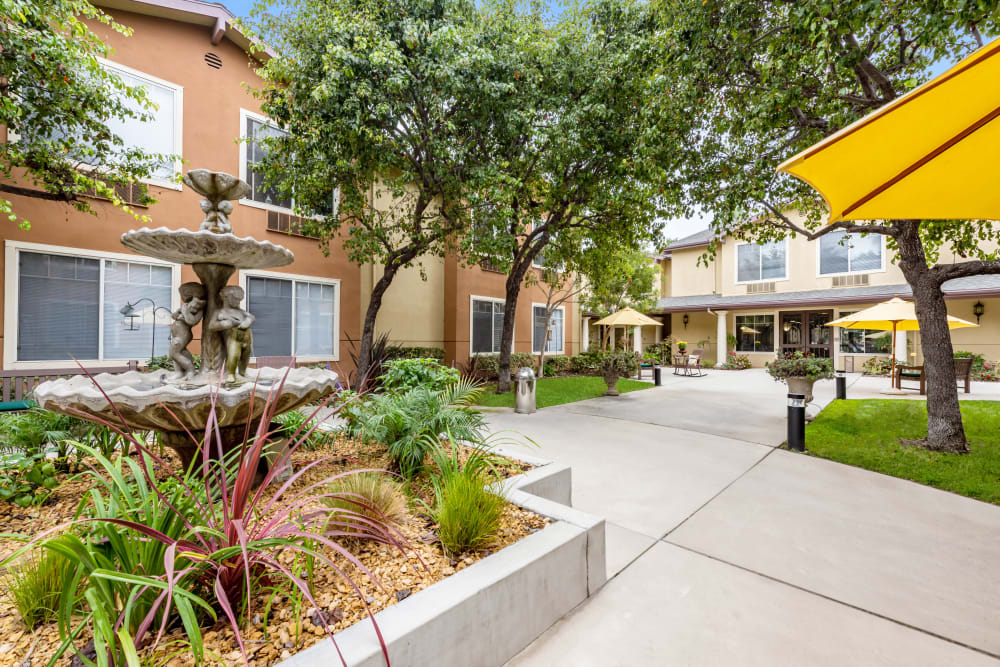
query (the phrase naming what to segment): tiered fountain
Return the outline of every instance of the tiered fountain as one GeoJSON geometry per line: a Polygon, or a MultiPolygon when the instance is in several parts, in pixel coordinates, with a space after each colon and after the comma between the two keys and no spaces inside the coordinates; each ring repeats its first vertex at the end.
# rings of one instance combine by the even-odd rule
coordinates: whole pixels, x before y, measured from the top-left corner
{"type": "Polygon", "coordinates": [[[213,401],[225,451],[243,441],[247,423],[255,430],[269,397],[277,414],[300,407],[334,391],[338,374],[324,369],[246,368],[252,352],[252,315],[242,309],[243,289],[226,283],[237,269],[273,268],[290,264],[295,258],[289,250],[269,242],[234,236],[228,217],[233,209],[232,200],[249,196],[249,184],[226,173],[194,169],[183,176],[186,184],[204,197],[199,204],[206,215],[198,231],[165,228],[132,230],[122,235],[121,244],[139,254],[190,265],[200,280],[180,285],[181,305],[172,315],[169,355],[174,365],[174,373],[163,371],[96,375],[93,380],[85,375],[46,382],[37,387],[34,395],[40,407],[62,413],[120,424],[123,419],[131,429],[159,431],[162,443],[176,450],[185,466],[191,461],[199,447],[189,434],[199,437],[204,431],[213,401]],[[192,327],[201,322],[201,369],[197,372],[187,347],[193,339],[192,327]]]}

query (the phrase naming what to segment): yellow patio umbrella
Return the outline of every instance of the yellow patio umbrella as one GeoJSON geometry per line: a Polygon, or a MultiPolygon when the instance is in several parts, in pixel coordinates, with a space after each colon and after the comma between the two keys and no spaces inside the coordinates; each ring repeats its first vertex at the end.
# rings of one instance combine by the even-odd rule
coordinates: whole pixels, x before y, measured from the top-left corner
{"type": "Polygon", "coordinates": [[[620,326],[630,327],[635,326],[662,326],[662,323],[639,312],[630,307],[626,307],[594,323],[598,325],[611,327],[620,326]]]}
{"type": "MultiPolygon", "coordinates": [[[[891,379],[895,386],[895,344],[897,331],[919,330],[914,304],[897,296],[887,301],[830,322],[826,326],[854,329],[872,329],[892,332],[891,347],[891,357],[893,361],[891,379]]],[[[948,315],[948,325],[950,329],[974,327],[979,325],[948,315]]]]}
{"type": "Polygon", "coordinates": [[[1000,145],[1000,38],[988,44],[934,79],[843,129],[784,162],[777,169],[802,179],[822,194],[830,210],[829,221],[883,219],[1000,219],[1000,190],[996,183],[996,163],[1000,145]]]}

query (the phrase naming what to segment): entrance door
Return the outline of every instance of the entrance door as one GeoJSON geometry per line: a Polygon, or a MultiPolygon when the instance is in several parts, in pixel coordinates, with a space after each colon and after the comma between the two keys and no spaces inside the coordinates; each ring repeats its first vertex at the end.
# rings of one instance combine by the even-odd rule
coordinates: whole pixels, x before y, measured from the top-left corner
{"type": "Polygon", "coordinates": [[[830,327],[824,326],[834,318],[831,310],[823,311],[786,312],[780,313],[781,340],[781,353],[784,355],[798,350],[819,357],[830,358],[832,354],[832,334],[830,327]]]}

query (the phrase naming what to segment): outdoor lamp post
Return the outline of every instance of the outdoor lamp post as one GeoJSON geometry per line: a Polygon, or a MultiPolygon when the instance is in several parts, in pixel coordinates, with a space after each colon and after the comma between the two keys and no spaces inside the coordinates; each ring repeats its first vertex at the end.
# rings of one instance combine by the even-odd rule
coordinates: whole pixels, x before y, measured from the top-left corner
{"type": "MultiPolygon", "coordinates": [[[[169,315],[171,311],[167,307],[158,306],[151,298],[143,297],[134,302],[128,302],[119,309],[120,314],[129,319],[131,324],[137,316],[135,306],[144,301],[148,301],[152,305],[153,309],[152,338],[150,360],[155,356],[155,328],[156,324],[155,319],[157,310],[165,310],[169,315]]],[[[133,328],[131,327],[127,330],[138,330],[138,327],[133,328]]]]}
{"type": "Polygon", "coordinates": [[[978,300],[973,306],[973,313],[976,317],[977,321],[977,324],[979,324],[981,316],[985,313],[985,307],[983,303],[978,300]]]}
{"type": "Polygon", "coordinates": [[[804,394],[788,393],[787,428],[787,441],[789,449],[793,451],[801,452],[805,452],[805,422],[806,402],[804,394]]]}

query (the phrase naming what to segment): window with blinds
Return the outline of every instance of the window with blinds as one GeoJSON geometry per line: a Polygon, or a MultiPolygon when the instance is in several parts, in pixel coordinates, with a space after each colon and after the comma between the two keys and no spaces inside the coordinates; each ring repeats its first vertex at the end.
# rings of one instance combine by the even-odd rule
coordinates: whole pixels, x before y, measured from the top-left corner
{"type": "Polygon", "coordinates": [[[548,329],[546,331],[546,306],[533,306],[533,352],[537,354],[541,353],[543,341],[547,353],[563,352],[564,348],[564,308],[558,308],[552,312],[551,318],[548,329]]]}
{"type": "Polygon", "coordinates": [[[336,357],[336,346],[337,288],[335,284],[286,279],[247,276],[247,310],[256,317],[252,328],[254,339],[253,356],[313,356],[336,357]]]}
{"type": "Polygon", "coordinates": [[[152,354],[163,355],[168,351],[172,281],[172,270],[169,266],[86,257],[25,251],[18,251],[17,361],[113,360],[146,359],[152,354]],[[131,303],[135,313],[130,317],[123,316],[120,309],[131,303]]]}
{"type": "Polygon", "coordinates": [[[485,299],[472,299],[472,354],[490,354],[499,353],[502,332],[504,313],[504,302],[485,299]]]}

